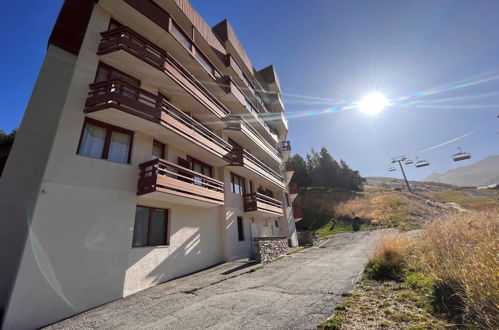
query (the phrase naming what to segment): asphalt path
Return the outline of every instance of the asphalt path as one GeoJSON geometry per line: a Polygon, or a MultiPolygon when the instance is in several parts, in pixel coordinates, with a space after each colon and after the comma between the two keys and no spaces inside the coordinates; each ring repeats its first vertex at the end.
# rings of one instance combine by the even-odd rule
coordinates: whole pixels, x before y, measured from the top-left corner
{"type": "Polygon", "coordinates": [[[48,327],[50,329],[208,329],[316,329],[317,324],[330,317],[336,304],[342,299],[341,294],[352,289],[360,277],[368,257],[375,245],[380,231],[363,232],[339,234],[321,245],[288,255],[281,259],[267,264],[262,267],[253,265],[237,275],[227,276],[221,281],[217,269],[161,284],[138,293],[88,311],[48,327]],[[204,286],[188,294],[186,289],[199,287],[199,279],[203,279],[204,286]],[[218,282],[209,283],[212,278],[218,282]]]}

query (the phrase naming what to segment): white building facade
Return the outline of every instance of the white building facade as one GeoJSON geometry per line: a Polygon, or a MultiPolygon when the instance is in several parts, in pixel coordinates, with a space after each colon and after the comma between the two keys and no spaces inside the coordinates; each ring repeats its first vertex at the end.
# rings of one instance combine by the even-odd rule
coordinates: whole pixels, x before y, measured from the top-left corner
{"type": "Polygon", "coordinates": [[[3,269],[1,273],[0,296],[2,324],[5,329],[27,329],[43,326],[160,283],[229,260],[252,257],[254,237],[286,237],[290,246],[297,246],[297,239],[288,185],[292,171],[286,164],[291,147],[286,138],[288,128],[278,78],[272,66],[255,70],[227,20],[210,28],[186,0],[66,0],[50,38],[45,59],[0,182],[1,232],[3,269]]]}

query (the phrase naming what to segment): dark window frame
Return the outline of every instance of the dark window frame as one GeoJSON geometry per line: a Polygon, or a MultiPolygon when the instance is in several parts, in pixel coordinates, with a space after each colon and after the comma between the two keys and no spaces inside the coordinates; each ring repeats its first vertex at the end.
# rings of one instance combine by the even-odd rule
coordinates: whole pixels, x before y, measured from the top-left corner
{"type": "Polygon", "coordinates": [[[162,157],[159,158],[163,159],[165,158],[166,150],[166,144],[163,143],[156,140],[153,140],[153,147],[156,146],[160,147],[162,151],[162,157]]]}
{"type": "Polygon", "coordinates": [[[237,221],[238,237],[238,241],[243,241],[245,240],[244,233],[244,220],[242,216],[237,216],[237,221]]]}
{"type": "MultiPolygon", "coordinates": [[[[170,209],[165,209],[161,208],[151,207],[141,205],[137,205],[137,207],[140,207],[149,209],[149,213],[147,233],[147,245],[133,245],[133,232],[132,235],[132,248],[149,247],[154,247],[169,246],[170,244],[170,239],[169,235],[170,223],[169,219],[170,217],[170,209]],[[160,210],[165,212],[165,217],[164,221],[165,221],[164,244],[158,244],[160,245],[150,243],[151,225],[152,211],[154,210],[160,210]]],[[[135,218],[134,220],[134,227],[135,225],[135,218]]]]}
{"type": "Polygon", "coordinates": [[[230,180],[231,192],[238,195],[242,195],[246,194],[246,186],[245,188],[246,179],[243,177],[236,174],[232,172],[230,172],[230,180]],[[241,193],[237,192],[236,193],[235,184],[235,179],[239,180],[237,181],[238,185],[243,188],[242,189],[241,193]],[[242,184],[241,182],[242,180],[242,184]]]}
{"type": "Polygon", "coordinates": [[[127,77],[129,80],[134,82],[136,84],[131,84],[132,86],[140,88],[140,79],[138,79],[126,73],[107,64],[99,61],[94,79],[94,83],[97,83],[97,78],[99,74],[99,70],[103,68],[108,70],[108,75],[104,81],[107,81],[116,79],[112,77],[112,73],[115,72],[127,77]]]}
{"type": "Polygon", "coordinates": [[[111,160],[110,161],[121,164],[130,164],[133,145],[134,136],[134,132],[123,128],[106,123],[90,118],[86,117],[85,118],[80,135],[78,146],[76,154],[86,157],[97,159],[103,159],[108,160],[110,146],[112,134],[113,131],[119,132],[130,136],[130,142],[128,152],[127,162],[125,163],[118,162],[111,160]],[[106,135],[103,148],[101,157],[100,158],[83,155],[80,154],[81,145],[83,138],[84,131],[87,123],[93,125],[101,127],[106,129],[106,135]]]}
{"type": "Polygon", "coordinates": [[[213,79],[222,78],[222,75],[210,59],[205,55],[203,51],[200,50],[198,46],[196,46],[194,41],[184,30],[181,26],[172,19],[171,18],[169,26],[168,31],[173,37],[183,48],[187,50],[194,59],[213,79]],[[174,27],[186,39],[190,44],[190,48],[187,47],[182,40],[181,41],[173,31],[174,27]],[[197,52],[203,58],[210,67],[211,71],[208,71],[204,65],[200,61],[196,56],[197,52]]]}
{"type": "Polygon", "coordinates": [[[190,169],[195,172],[203,175],[207,175],[204,172],[204,168],[208,168],[210,171],[209,177],[213,178],[213,166],[212,166],[197,159],[189,155],[187,155],[186,158],[186,160],[190,162],[191,166],[190,169]],[[198,172],[194,170],[195,164],[196,163],[200,165],[201,165],[202,171],[203,172],[198,172]]]}

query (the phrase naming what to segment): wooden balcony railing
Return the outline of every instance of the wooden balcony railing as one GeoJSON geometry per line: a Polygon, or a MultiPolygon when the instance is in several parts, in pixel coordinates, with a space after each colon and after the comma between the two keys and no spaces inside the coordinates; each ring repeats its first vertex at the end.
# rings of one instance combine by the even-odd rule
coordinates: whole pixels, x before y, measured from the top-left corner
{"type": "Polygon", "coordinates": [[[159,192],[220,205],[224,204],[224,183],[204,175],[178,165],[162,159],[155,159],[143,163],[139,165],[140,170],[137,195],[142,195],[158,191],[159,192]]]}
{"type": "Polygon", "coordinates": [[[266,146],[271,153],[278,157],[280,157],[278,152],[277,147],[268,142],[262,135],[251,126],[243,116],[239,115],[230,115],[225,119],[229,129],[241,131],[243,127],[250,131],[260,141],[266,146]]]}
{"type": "Polygon", "coordinates": [[[187,139],[213,152],[219,156],[226,157],[232,148],[230,144],[218,136],[202,124],[166,100],[163,96],[153,94],[137,87],[131,85],[121,80],[116,79],[114,80],[91,84],[89,94],[85,106],[85,113],[93,112],[113,107],[123,111],[157,123],[162,125],[177,133],[187,139]]]}
{"type": "Polygon", "coordinates": [[[289,193],[292,194],[298,194],[299,192],[299,188],[298,184],[297,184],[294,183],[289,185],[289,193]]]}
{"type": "Polygon", "coordinates": [[[304,217],[303,210],[301,207],[293,207],[294,220],[295,219],[302,219],[304,217]]]}
{"type": "Polygon", "coordinates": [[[283,215],[282,204],[280,201],[265,195],[256,192],[256,193],[245,194],[243,197],[244,207],[244,211],[247,212],[261,211],[263,212],[272,213],[276,215],[283,215]]]}
{"type": "Polygon", "coordinates": [[[283,183],[283,177],[279,173],[268,166],[256,157],[246,150],[239,148],[233,148],[229,156],[230,161],[232,166],[243,166],[248,167],[252,169],[256,169],[259,174],[264,176],[264,178],[266,173],[278,181],[283,183]],[[265,174],[261,174],[264,172],[265,174]]]}
{"type": "Polygon", "coordinates": [[[90,84],[90,92],[85,104],[85,113],[93,112],[112,107],[125,111],[146,119],[160,122],[161,112],[158,96],[131,85],[121,80],[113,80],[90,84]]]}
{"type": "MultiPolygon", "coordinates": [[[[118,28],[100,33],[102,37],[97,54],[104,55],[115,51],[122,50],[126,51],[147,63],[166,73],[170,70],[174,70],[176,80],[180,77],[180,82],[187,81],[191,84],[193,89],[196,89],[213,104],[206,105],[219,117],[230,114],[229,110],[197,79],[183,66],[168,53],[129,28],[124,26],[118,28]]],[[[226,84],[225,78],[219,78],[223,80],[216,83],[226,84]]],[[[193,92],[190,86],[184,86],[189,92],[193,92]]]]}
{"type": "Polygon", "coordinates": [[[282,151],[291,151],[291,146],[290,141],[282,141],[281,143],[280,141],[279,149],[282,151]]]}

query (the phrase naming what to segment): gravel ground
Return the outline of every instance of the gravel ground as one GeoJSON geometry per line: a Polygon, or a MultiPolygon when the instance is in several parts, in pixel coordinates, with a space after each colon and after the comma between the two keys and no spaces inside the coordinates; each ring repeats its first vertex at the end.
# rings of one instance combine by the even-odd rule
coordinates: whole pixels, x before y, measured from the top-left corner
{"type": "Polygon", "coordinates": [[[341,294],[352,289],[359,278],[370,253],[374,247],[380,231],[363,232],[339,234],[321,245],[288,255],[261,268],[253,266],[237,273],[220,277],[223,266],[156,286],[119,300],[85,312],[74,317],[52,325],[46,329],[143,329],[206,329],[315,329],[318,324],[330,317],[336,304],[342,299],[341,294]]]}

